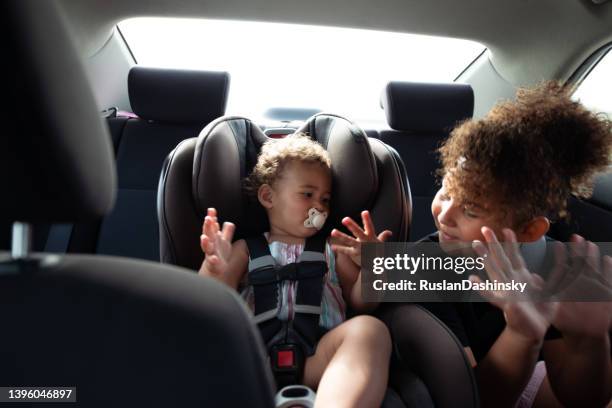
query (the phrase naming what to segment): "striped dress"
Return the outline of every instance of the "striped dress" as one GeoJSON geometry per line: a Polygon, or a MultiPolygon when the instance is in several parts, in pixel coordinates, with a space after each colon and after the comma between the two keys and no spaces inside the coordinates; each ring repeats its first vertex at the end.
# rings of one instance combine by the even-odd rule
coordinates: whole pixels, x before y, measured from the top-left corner
{"type": "MultiPolygon", "coordinates": [[[[326,245],[325,255],[328,266],[328,270],[324,278],[324,283],[321,308],[322,312],[320,317],[319,324],[322,328],[329,330],[335,327],[341,323],[346,319],[346,305],[342,295],[342,291],[335,267],[335,257],[328,241],[326,245]]],[[[280,298],[278,303],[277,316],[280,320],[285,321],[293,319],[296,294],[296,288],[299,282],[291,281],[283,281],[279,293],[280,298]]],[[[269,244],[271,254],[279,266],[283,266],[297,261],[304,248],[304,244],[291,244],[275,241],[269,244]]],[[[248,305],[251,311],[254,311],[254,294],[252,286],[247,286],[241,293],[241,295],[248,305]]]]}

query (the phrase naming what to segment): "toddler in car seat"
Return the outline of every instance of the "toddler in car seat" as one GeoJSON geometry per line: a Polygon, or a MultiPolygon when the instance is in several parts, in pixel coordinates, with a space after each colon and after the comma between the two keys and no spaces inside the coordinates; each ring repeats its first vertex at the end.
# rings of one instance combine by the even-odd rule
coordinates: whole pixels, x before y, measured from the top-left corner
{"type": "MultiPolygon", "coordinates": [[[[487,257],[486,271],[491,280],[526,282],[535,294],[551,288],[555,277],[551,273],[545,281],[522,255],[527,248],[538,257],[545,256],[547,247],[561,245],[545,239],[551,219],[563,217],[570,192],[586,198],[591,190],[593,176],[598,172],[608,170],[612,154],[612,123],[606,118],[592,113],[570,97],[569,90],[552,81],[534,88],[519,90],[516,100],[498,104],[483,119],[467,121],[456,127],[440,149],[443,183],[432,203],[432,213],[438,231],[423,240],[438,242],[447,249],[460,242],[473,242],[476,254],[487,257]]],[[[606,406],[612,395],[612,369],[609,334],[612,329],[612,302],[542,302],[513,298],[516,294],[500,292],[483,292],[487,303],[429,304],[425,305],[450,327],[461,341],[474,367],[483,406],[606,406]]],[[[588,273],[594,279],[584,279],[581,284],[593,286],[582,289],[603,291],[609,294],[612,287],[612,259],[607,256],[600,260],[598,247],[578,236],[572,236],[572,245],[581,253],[598,260],[590,265],[588,273]]],[[[565,255],[562,250],[556,254],[559,263],[565,255]]],[[[478,282],[480,278],[472,275],[471,280],[478,282]]]]}
{"type": "Polygon", "coordinates": [[[315,406],[353,407],[358,406],[369,407],[380,406],[386,390],[391,348],[390,335],[384,324],[371,316],[362,315],[346,320],[346,305],[357,311],[371,311],[377,304],[364,302],[361,295],[360,242],[384,242],[391,234],[389,230],[376,235],[370,215],[366,210],[362,214],[363,228],[347,216],[342,222],[354,236],[349,236],[337,230],[331,232],[338,242],[332,245],[317,233],[323,226],[330,210],[331,188],[331,165],[329,156],[323,147],[305,135],[298,134],[266,142],[263,146],[256,165],[245,181],[245,190],[263,206],[268,216],[270,231],[260,237],[232,242],[235,225],[227,222],[220,228],[215,208],[210,208],[204,222],[200,243],[205,256],[199,274],[216,278],[235,289],[244,287],[242,294],[254,313],[267,346],[275,376],[280,385],[300,382],[318,391],[315,406]]]}

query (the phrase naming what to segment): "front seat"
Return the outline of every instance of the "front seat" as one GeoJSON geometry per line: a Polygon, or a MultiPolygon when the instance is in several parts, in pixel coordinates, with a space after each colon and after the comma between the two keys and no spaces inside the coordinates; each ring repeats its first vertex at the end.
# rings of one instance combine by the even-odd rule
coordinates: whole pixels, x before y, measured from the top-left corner
{"type": "MultiPolygon", "coordinates": [[[[158,216],[160,224],[160,252],[162,262],[197,270],[204,258],[198,242],[202,223],[208,207],[217,207],[220,222],[231,221],[236,224],[235,239],[255,236],[268,230],[266,215],[262,207],[251,202],[242,192],[241,180],[251,172],[261,147],[268,140],[256,124],[246,118],[229,116],[217,119],[202,130],[199,137],[181,142],[167,158],[162,171],[158,192],[158,216]]],[[[306,133],[323,145],[330,155],[332,164],[333,190],[331,214],[325,227],[328,233],[332,226],[339,226],[341,217],[350,216],[359,221],[360,210],[369,209],[378,231],[389,229],[393,234],[392,240],[406,241],[409,233],[410,217],[410,194],[402,163],[393,150],[379,140],[369,139],[360,128],[345,118],[330,114],[316,114],[297,131],[306,133]]],[[[476,406],[477,402],[472,372],[463,355],[461,345],[448,329],[430,314],[414,305],[387,305],[381,309],[381,316],[389,327],[396,349],[390,381],[393,389],[388,392],[384,407],[463,406],[476,406]],[[450,360],[447,364],[435,357],[439,356],[450,360]],[[436,384],[436,376],[442,380],[442,388],[436,384]],[[411,352],[420,357],[410,359],[411,352]]]]}
{"type": "Polygon", "coordinates": [[[12,103],[2,114],[4,128],[0,143],[0,173],[3,189],[0,216],[3,221],[14,223],[12,253],[0,252],[0,320],[3,326],[0,342],[0,382],[3,386],[76,387],[76,401],[82,406],[104,407],[127,406],[168,407],[273,406],[273,382],[262,356],[263,347],[243,305],[232,292],[214,280],[199,277],[181,268],[124,258],[87,255],[65,255],[34,254],[29,252],[29,224],[36,222],[78,222],[105,215],[112,207],[115,196],[116,180],[109,135],[98,114],[91,90],[54,2],[31,0],[9,0],[0,3],[2,51],[9,72],[4,77],[4,98],[12,103]],[[236,384],[240,384],[241,392],[234,392],[236,384]]]}

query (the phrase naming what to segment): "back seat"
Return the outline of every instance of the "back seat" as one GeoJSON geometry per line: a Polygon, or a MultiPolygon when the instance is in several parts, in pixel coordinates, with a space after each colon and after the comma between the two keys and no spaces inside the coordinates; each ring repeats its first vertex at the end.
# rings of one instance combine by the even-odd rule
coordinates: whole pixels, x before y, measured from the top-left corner
{"type": "Polygon", "coordinates": [[[596,181],[592,197],[588,199],[578,199],[572,196],[568,202],[568,207],[569,217],[567,220],[552,224],[549,235],[554,238],[563,241],[568,241],[572,233],[576,233],[594,242],[608,242],[612,241],[612,171],[599,176],[596,181]]]}
{"type": "Polygon", "coordinates": [[[94,253],[131,257],[159,261],[159,234],[156,211],[156,198],[158,181],[164,159],[177,144],[185,139],[196,137],[205,125],[225,113],[229,84],[229,73],[150,68],[136,66],[131,69],[128,76],[128,87],[130,103],[135,115],[109,118],[108,123],[115,150],[118,179],[118,191],[115,206],[112,212],[99,222],[69,226],[53,225],[46,244],[47,251],[62,251],[67,245],[67,252],[94,253]]]}
{"type": "Polygon", "coordinates": [[[415,241],[434,231],[435,227],[430,210],[432,200],[438,188],[435,172],[439,166],[438,155],[435,151],[457,123],[472,117],[474,104],[474,94],[470,85],[455,83],[429,83],[389,82],[383,92],[381,101],[390,129],[380,130],[378,137],[373,131],[371,136],[380,138],[384,142],[396,149],[404,163],[410,185],[413,207],[410,241],[415,241]]]}

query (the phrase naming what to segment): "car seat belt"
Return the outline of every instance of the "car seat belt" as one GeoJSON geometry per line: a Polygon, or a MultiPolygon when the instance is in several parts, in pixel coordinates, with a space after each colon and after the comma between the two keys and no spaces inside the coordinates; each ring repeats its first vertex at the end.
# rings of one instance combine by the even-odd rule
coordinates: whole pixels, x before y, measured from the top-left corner
{"type": "Polygon", "coordinates": [[[317,342],[323,332],[319,327],[322,295],[324,282],[323,278],[328,269],[325,259],[325,237],[321,234],[306,240],[305,247],[297,262],[288,264],[282,267],[277,265],[270,252],[267,240],[263,235],[246,240],[250,255],[248,280],[254,291],[255,314],[254,319],[258,326],[268,350],[273,373],[279,387],[301,382],[306,357],[314,354],[317,342]],[[279,305],[281,285],[284,280],[296,281],[296,296],[293,320],[281,321],[277,316],[279,305]]]}

